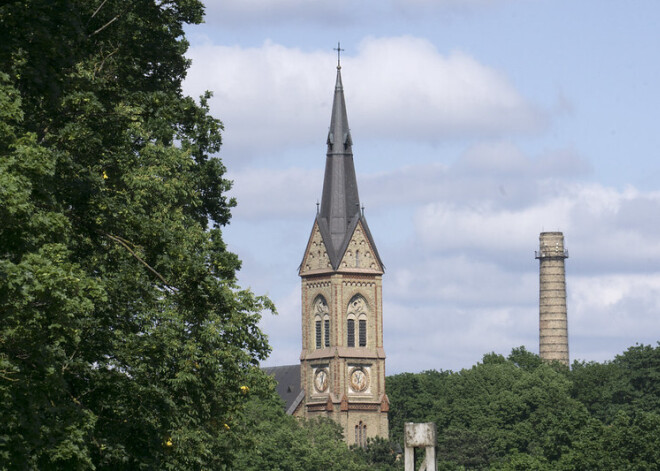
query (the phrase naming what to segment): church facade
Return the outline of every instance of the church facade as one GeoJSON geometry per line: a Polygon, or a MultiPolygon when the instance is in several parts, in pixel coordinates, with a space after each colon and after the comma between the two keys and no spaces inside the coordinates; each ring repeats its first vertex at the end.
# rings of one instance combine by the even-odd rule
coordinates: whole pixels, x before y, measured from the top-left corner
{"type": "Polygon", "coordinates": [[[388,437],[388,416],[389,404],[385,389],[385,354],[383,344],[382,279],[384,268],[360,204],[352,151],[352,140],[348,122],[340,67],[338,64],[330,128],[328,134],[325,173],[321,200],[299,271],[302,287],[302,349],[300,359],[300,393],[291,411],[296,415],[311,418],[321,416],[332,418],[342,426],[347,444],[364,445],[369,437],[388,437]]]}

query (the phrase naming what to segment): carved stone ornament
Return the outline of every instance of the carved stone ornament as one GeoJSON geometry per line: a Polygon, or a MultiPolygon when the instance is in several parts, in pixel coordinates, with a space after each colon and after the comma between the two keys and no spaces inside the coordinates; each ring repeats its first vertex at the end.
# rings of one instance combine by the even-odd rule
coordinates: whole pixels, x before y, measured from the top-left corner
{"type": "Polygon", "coordinates": [[[353,369],[350,375],[350,385],[352,390],[356,392],[364,392],[368,388],[369,384],[369,376],[366,370],[362,368],[358,367],[353,369]]]}
{"type": "Polygon", "coordinates": [[[319,269],[324,269],[332,267],[319,229],[317,223],[315,223],[314,229],[310,240],[308,250],[305,256],[304,265],[301,270],[301,273],[319,269]]]}
{"type": "Polygon", "coordinates": [[[352,314],[358,317],[362,313],[366,313],[366,305],[365,301],[363,297],[358,295],[352,298],[350,302],[348,307],[347,314],[352,314]]]}
{"type": "Polygon", "coordinates": [[[320,393],[325,392],[328,387],[328,373],[327,369],[323,368],[318,368],[315,374],[314,381],[314,386],[316,391],[320,393]]]}
{"type": "Polygon", "coordinates": [[[320,315],[322,318],[324,314],[329,314],[329,309],[326,301],[323,297],[319,296],[320,297],[317,297],[314,303],[313,309],[313,313],[316,315],[320,315]]]}

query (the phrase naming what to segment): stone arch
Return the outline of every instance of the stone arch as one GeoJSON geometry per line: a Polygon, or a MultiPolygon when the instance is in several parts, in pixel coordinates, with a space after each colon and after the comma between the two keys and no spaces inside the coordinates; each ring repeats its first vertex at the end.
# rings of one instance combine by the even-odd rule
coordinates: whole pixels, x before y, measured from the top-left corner
{"type": "Polygon", "coordinates": [[[358,346],[363,347],[367,347],[367,323],[369,310],[369,306],[365,297],[360,294],[356,294],[350,299],[347,309],[346,320],[347,324],[346,328],[347,334],[347,347],[353,347],[358,346]]]}
{"type": "Polygon", "coordinates": [[[360,447],[364,448],[366,446],[367,438],[367,425],[363,421],[359,421],[359,423],[355,425],[355,444],[360,447]]]}
{"type": "Polygon", "coordinates": [[[326,300],[324,296],[319,294],[314,299],[311,310],[312,314],[311,318],[312,321],[313,343],[317,349],[330,346],[330,321],[329,308],[326,300]]]}

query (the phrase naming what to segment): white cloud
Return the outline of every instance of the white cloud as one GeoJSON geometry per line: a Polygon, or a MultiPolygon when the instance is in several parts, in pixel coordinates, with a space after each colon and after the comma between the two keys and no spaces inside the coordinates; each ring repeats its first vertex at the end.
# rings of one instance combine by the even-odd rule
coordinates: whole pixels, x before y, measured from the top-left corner
{"type": "MultiPolygon", "coordinates": [[[[227,177],[235,182],[231,194],[237,197],[239,205],[233,212],[236,217],[247,219],[287,219],[299,217],[311,220],[314,213],[313,202],[320,196],[323,177],[321,168],[314,170],[306,170],[298,168],[289,168],[280,170],[250,167],[228,173],[227,177]]],[[[324,162],[319,158],[319,163],[324,162]]]]}
{"type": "Polygon", "coordinates": [[[537,129],[544,124],[544,115],[521,96],[502,74],[480,63],[468,54],[458,51],[443,57],[428,40],[412,37],[370,38],[361,43],[357,57],[347,59],[347,68],[357,76],[353,82],[344,82],[351,105],[356,110],[352,114],[354,123],[367,131],[367,135],[376,135],[400,138],[435,140],[458,135],[497,135],[503,132],[529,132],[537,129]]]}
{"type": "Polygon", "coordinates": [[[636,343],[650,344],[655,345],[660,331],[660,318],[657,314],[660,310],[660,273],[601,274],[588,276],[571,276],[569,271],[568,280],[568,303],[569,337],[572,358],[593,361],[611,360],[615,354],[620,353],[636,343]]]}
{"type": "MultiPolygon", "coordinates": [[[[567,182],[585,173],[588,165],[571,151],[563,150],[545,153],[531,159],[509,142],[496,141],[476,145],[470,148],[453,164],[445,164],[436,162],[415,164],[358,176],[361,195],[366,195],[370,213],[403,206],[413,215],[411,205],[416,205],[423,212],[435,212],[444,204],[448,209],[454,207],[466,217],[470,210],[478,214],[492,212],[493,208],[509,208],[513,218],[520,218],[519,211],[523,211],[566,191],[567,182]]],[[[319,145],[312,159],[319,165],[310,170],[297,167],[270,168],[252,167],[237,168],[227,174],[235,183],[231,194],[237,197],[240,206],[234,212],[240,218],[287,218],[312,215],[314,202],[320,197],[323,179],[323,146],[319,145]]],[[[543,217],[546,224],[557,224],[540,214],[534,229],[543,227],[543,217]]],[[[545,213],[557,213],[553,208],[542,208],[545,213]]],[[[384,156],[371,154],[367,158],[380,159],[384,156]]],[[[651,202],[646,201],[647,210],[651,210],[651,202]]],[[[362,154],[358,160],[365,160],[362,154]]],[[[552,205],[560,204],[553,200],[552,205]]]]}
{"type": "MultiPolygon", "coordinates": [[[[298,145],[316,141],[324,142],[322,119],[330,115],[325,111],[331,99],[332,78],[326,76],[324,81],[319,79],[319,71],[327,59],[324,53],[307,53],[268,42],[258,48],[243,48],[236,46],[217,46],[209,44],[192,48],[188,55],[194,61],[184,84],[185,92],[196,97],[206,89],[213,90],[214,96],[210,101],[213,114],[222,118],[226,128],[223,139],[226,147],[242,153],[256,150],[276,153],[285,146],[298,145]]],[[[234,155],[235,163],[239,164],[238,155],[234,155]]]]}
{"type": "Polygon", "coordinates": [[[356,23],[360,24],[387,15],[403,15],[407,17],[422,18],[430,12],[465,13],[486,7],[491,8],[511,0],[362,0],[358,2],[347,0],[334,0],[330,2],[318,0],[224,0],[207,2],[207,22],[221,24],[227,28],[247,27],[273,23],[286,24],[301,22],[310,23],[318,27],[331,28],[356,23]]]}
{"type": "Polygon", "coordinates": [[[515,347],[525,344],[534,351],[534,342],[538,343],[537,337],[538,327],[538,314],[532,309],[520,309],[515,307],[470,309],[466,310],[441,305],[421,307],[407,304],[392,304],[384,306],[385,324],[384,341],[387,357],[387,368],[389,374],[405,371],[419,371],[429,369],[457,370],[471,365],[481,360],[483,354],[493,351],[506,355],[515,347]]]}
{"type": "Polygon", "coordinates": [[[624,333],[628,335],[637,332],[652,332],[657,333],[660,320],[657,316],[650,316],[643,315],[650,311],[660,312],[660,273],[646,275],[638,274],[611,274],[596,276],[576,276],[571,281],[570,291],[572,307],[576,314],[573,326],[577,335],[584,335],[589,334],[602,337],[615,337],[624,333]],[[631,310],[626,307],[635,305],[641,309],[631,310]]]}
{"type": "Polygon", "coordinates": [[[351,7],[351,0],[336,0],[331,2],[308,0],[225,0],[208,2],[206,8],[206,22],[220,24],[228,28],[234,28],[254,26],[266,23],[270,24],[277,23],[289,23],[301,21],[321,24],[325,26],[341,21],[349,21],[355,9],[351,7]]]}
{"type": "Polygon", "coordinates": [[[301,311],[300,290],[297,285],[296,288],[290,290],[288,294],[279,299],[274,300],[278,309],[278,315],[265,315],[260,322],[260,328],[269,336],[269,343],[272,348],[272,353],[264,365],[269,366],[295,364],[299,362],[301,347],[301,311]]]}
{"type": "MultiPolygon", "coordinates": [[[[352,128],[359,131],[360,139],[405,139],[435,142],[448,137],[495,135],[503,133],[535,131],[545,122],[544,114],[523,98],[503,75],[459,51],[443,57],[428,40],[410,37],[366,38],[359,46],[357,55],[342,57],[344,83],[352,128]]],[[[266,41],[261,47],[248,48],[207,44],[192,47],[187,55],[194,61],[184,85],[185,92],[196,97],[208,88],[215,92],[211,105],[213,113],[222,118],[226,126],[224,141],[230,159],[245,159],[247,152],[263,151],[275,155],[285,146],[301,146],[324,141],[330,114],[334,81],[333,65],[336,59],[332,51],[306,52],[266,41]]]]}
{"type": "MultiPolygon", "coordinates": [[[[501,199],[491,198],[479,201],[459,200],[429,202],[417,209],[415,218],[417,234],[427,249],[448,252],[459,250],[478,250],[493,253],[500,251],[511,253],[529,246],[539,232],[546,230],[559,230],[565,233],[569,250],[578,259],[583,269],[607,266],[611,270],[632,270],[654,271],[660,262],[660,223],[650,215],[660,212],[660,192],[643,193],[632,189],[618,190],[597,184],[573,183],[561,183],[540,180],[532,182],[538,191],[527,200],[517,201],[515,205],[504,205],[501,199]]],[[[471,188],[475,185],[466,179],[465,186],[471,188]]]]}

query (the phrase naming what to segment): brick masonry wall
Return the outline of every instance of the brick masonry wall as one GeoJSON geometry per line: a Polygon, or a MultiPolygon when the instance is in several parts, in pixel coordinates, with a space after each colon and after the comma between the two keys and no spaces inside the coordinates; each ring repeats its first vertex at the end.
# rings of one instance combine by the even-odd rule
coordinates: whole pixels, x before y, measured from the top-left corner
{"type": "Polygon", "coordinates": [[[539,353],[541,358],[547,361],[555,360],[568,365],[569,361],[567,315],[565,272],[565,260],[568,256],[564,248],[564,240],[562,232],[545,232],[540,234],[540,249],[536,256],[540,261],[540,278],[539,317],[539,353]]]}

